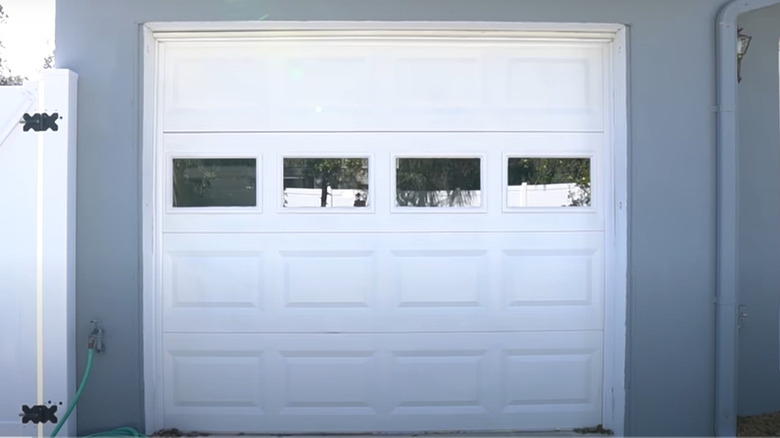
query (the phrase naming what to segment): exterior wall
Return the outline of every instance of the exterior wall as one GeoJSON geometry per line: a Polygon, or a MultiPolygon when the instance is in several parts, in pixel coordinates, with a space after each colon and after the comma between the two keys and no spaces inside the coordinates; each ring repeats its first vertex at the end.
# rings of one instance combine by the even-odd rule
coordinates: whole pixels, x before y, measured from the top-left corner
{"type": "Polygon", "coordinates": [[[777,263],[780,258],[780,154],[780,108],[778,82],[778,42],[780,38],[780,5],[740,16],[740,25],[753,39],[747,55],[743,60],[742,81],[739,86],[740,136],[740,192],[740,206],[739,303],[747,306],[748,317],[739,334],[739,346],[738,413],[744,416],[780,410],[780,367],[778,331],[778,316],[780,308],[780,270],[777,263]]]}
{"type": "MultiPolygon", "coordinates": [[[[610,22],[630,25],[629,264],[629,331],[627,374],[627,433],[638,435],[712,435],[713,429],[715,238],[715,116],[711,109],[715,101],[715,15],[725,0],[544,0],[421,1],[417,0],[284,0],[133,0],[58,0],[56,28],[57,65],[80,74],[79,105],[78,248],[78,339],[87,339],[89,318],[100,318],[105,325],[107,352],[96,359],[91,380],[79,407],[79,434],[86,434],[122,425],[143,426],[143,388],[141,310],[141,253],[140,24],[149,21],[252,20],[267,16],[265,20],[376,20],[610,22]]],[[[84,368],[86,342],[78,342],[79,371],[84,368]]]]}

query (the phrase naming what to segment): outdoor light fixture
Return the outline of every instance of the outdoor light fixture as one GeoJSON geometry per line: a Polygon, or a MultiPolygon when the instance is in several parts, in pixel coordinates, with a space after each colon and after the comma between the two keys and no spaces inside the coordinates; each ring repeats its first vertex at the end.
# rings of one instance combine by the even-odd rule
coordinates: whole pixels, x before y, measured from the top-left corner
{"type": "Polygon", "coordinates": [[[738,28],[737,45],[737,51],[738,73],[738,82],[741,82],[742,79],[741,74],[741,67],[743,58],[747,52],[751,42],[752,38],[751,36],[742,33],[742,28],[738,28]]]}

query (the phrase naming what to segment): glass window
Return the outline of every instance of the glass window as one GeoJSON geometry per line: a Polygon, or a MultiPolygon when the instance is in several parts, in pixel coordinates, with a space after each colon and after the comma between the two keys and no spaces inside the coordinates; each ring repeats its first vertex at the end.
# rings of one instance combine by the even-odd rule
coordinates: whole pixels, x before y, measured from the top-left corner
{"type": "Polygon", "coordinates": [[[256,159],[221,158],[213,159],[189,158],[185,159],[173,159],[173,207],[252,207],[257,205],[256,192],[256,159]]]}
{"type": "Polygon", "coordinates": [[[508,158],[508,178],[507,197],[508,207],[586,207],[591,205],[591,191],[590,158],[508,158]]]}
{"type": "Polygon", "coordinates": [[[363,208],[369,206],[368,192],[369,193],[368,158],[283,158],[283,208],[321,208],[338,207],[347,208],[352,207],[363,208]]]}
{"type": "Polygon", "coordinates": [[[396,206],[403,207],[481,207],[481,164],[479,158],[396,158],[396,206]]]}

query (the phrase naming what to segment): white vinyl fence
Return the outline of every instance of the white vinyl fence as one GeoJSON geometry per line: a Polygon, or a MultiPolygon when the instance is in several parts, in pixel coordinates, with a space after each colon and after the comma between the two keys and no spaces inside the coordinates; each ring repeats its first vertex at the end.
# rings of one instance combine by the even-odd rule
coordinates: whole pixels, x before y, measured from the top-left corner
{"type": "MultiPolygon", "coordinates": [[[[520,185],[509,186],[507,190],[507,206],[512,207],[559,207],[571,205],[572,200],[583,195],[582,190],[575,184],[559,184],[531,185],[524,183],[520,185]]],[[[284,206],[289,208],[308,207],[321,207],[321,189],[295,188],[286,188],[284,192],[284,206]]],[[[365,200],[365,191],[345,189],[332,189],[328,186],[327,207],[354,207],[358,196],[365,200]]],[[[481,191],[464,191],[461,202],[454,202],[454,206],[481,206],[481,191]]],[[[451,204],[448,193],[444,191],[438,192],[416,192],[417,197],[429,200],[438,200],[438,204],[444,206],[451,204]]],[[[369,204],[374,201],[368,200],[369,204]]]]}
{"type": "MultiPolygon", "coordinates": [[[[75,223],[76,155],[76,74],[66,70],[47,71],[42,82],[0,87],[0,377],[0,436],[48,436],[54,427],[50,421],[45,424],[22,423],[22,405],[58,405],[56,417],[61,419],[75,391],[75,223]],[[43,113],[47,115],[58,114],[57,129],[40,132],[30,129],[25,132],[24,120],[43,113]]],[[[75,415],[71,417],[59,435],[75,436],[75,415]]]]}

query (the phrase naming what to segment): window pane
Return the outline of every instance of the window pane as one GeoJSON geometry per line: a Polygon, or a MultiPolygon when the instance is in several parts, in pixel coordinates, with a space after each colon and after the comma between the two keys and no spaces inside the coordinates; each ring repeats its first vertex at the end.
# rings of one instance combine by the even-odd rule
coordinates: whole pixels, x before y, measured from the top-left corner
{"type": "Polygon", "coordinates": [[[479,207],[481,203],[481,167],[479,158],[397,158],[396,163],[396,205],[402,207],[479,207]]]}
{"type": "Polygon", "coordinates": [[[303,207],[316,208],[339,207],[365,207],[369,206],[368,193],[368,158],[283,158],[283,177],[284,197],[283,206],[289,208],[303,207]]]}
{"type": "Polygon", "coordinates": [[[508,207],[583,207],[591,205],[590,158],[509,158],[508,163],[508,207]]]}
{"type": "Polygon", "coordinates": [[[256,159],[173,159],[173,207],[244,207],[257,205],[256,194],[256,159]]]}

